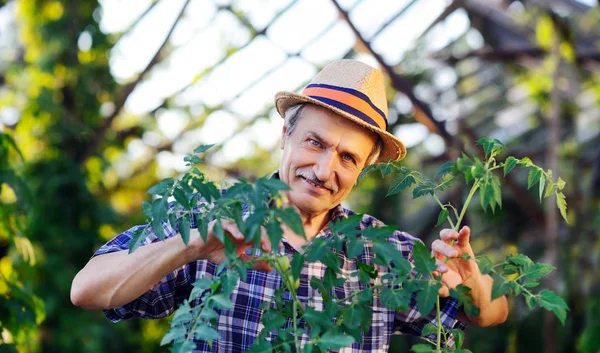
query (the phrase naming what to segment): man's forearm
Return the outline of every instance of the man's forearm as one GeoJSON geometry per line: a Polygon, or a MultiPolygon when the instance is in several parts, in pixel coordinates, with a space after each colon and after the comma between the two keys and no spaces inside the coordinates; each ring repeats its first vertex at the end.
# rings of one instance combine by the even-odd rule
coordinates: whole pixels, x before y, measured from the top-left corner
{"type": "Polygon", "coordinates": [[[156,242],[140,248],[130,255],[127,250],[100,255],[91,259],[88,263],[75,277],[72,283],[71,298],[73,304],[88,309],[108,309],[124,305],[141,296],[169,273],[189,262],[194,260],[190,250],[183,243],[180,237],[174,237],[162,242],[156,242]]]}
{"type": "MultiPolygon", "coordinates": [[[[480,310],[479,316],[474,316],[466,313],[466,322],[482,327],[497,325],[503,323],[506,319],[508,315],[508,304],[507,300],[504,296],[491,300],[491,296],[493,284],[493,280],[491,276],[487,275],[476,274],[464,281],[463,285],[464,285],[472,289],[470,293],[474,301],[474,303],[480,310]]],[[[461,321],[465,321],[463,316],[461,321]]]]}

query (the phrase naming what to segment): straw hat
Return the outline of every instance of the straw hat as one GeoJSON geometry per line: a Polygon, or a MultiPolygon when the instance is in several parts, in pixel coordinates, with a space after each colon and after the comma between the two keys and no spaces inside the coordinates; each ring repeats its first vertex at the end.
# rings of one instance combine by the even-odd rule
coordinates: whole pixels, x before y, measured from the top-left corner
{"type": "Polygon", "coordinates": [[[380,71],[359,61],[344,59],[330,64],[318,73],[307,87],[299,94],[291,92],[278,92],[275,96],[276,109],[282,117],[285,117],[285,112],[294,105],[302,103],[312,103],[326,108],[378,134],[383,142],[383,147],[378,161],[395,160],[402,160],[406,154],[406,149],[403,143],[393,135],[387,132],[387,103],[383,76],[380,71]]]}

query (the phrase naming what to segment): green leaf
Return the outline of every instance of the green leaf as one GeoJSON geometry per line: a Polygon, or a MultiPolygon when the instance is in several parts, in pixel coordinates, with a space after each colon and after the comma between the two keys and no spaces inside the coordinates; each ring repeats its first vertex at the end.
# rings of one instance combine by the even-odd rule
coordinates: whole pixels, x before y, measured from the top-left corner
{"type": "Polygon", "coordinates": [[[152,218],[152,204],[148,202],[144,201],[142,203],[142,208],[144,213],[148,218],[152,218]]]}
{"type": "Polygon", "coordinates": [[[323,238],[315,238],[310,244],[305,252],[306,260],[311,263],[317,261],[323,257],[326,251],[330,251],[328,245],[327,239],[323,238]]]}
{"type": "Polygon", "coordinates": [[[504,176],[505,176],[511,171],[512,171],[517,164],[518,160],[514,157],[512,156],[510,156],[505,160],[504,165],[504,176]]]}
{"type": "Polygon", "coordinates": [[[212,144],[208,145],[201,145],[195,148],[193,152],[196,153],[202,153],[213,147],[216,144],[212,144]]]}
{"type": "Polygon", "coordinates": [[[189,163],[188,164],[188,166],[198,164],[203,162],[203,160],[199,157],[195,155],[190,155],[192,154],[184,156],[184,161],[189,163]]]}
{"type": "Polygon", "coordinates": [[[567,207],[565,196],[562,192],[560,192],[556,194],[556,200],[558,209],[559,208],[561,215],[566,222],[568,223],[567,212],[566,213],[567,207]]]}
{"type": "Polygon", "coordinates": [[[357,183],[361,182],[364,178],[365,177],[373,170],[380,167],[380,164],[372,164],[367,166],[361,171],[361,172],[357,180],[357,183]]]}
{"type": "Polygon", "coordinates": [[[474,300],[470,294],[471,290],[472,289],[459,283],[455,289],[451,289],[451,294],[453,297],[458,299],[458,305],[464,307],[465,312],[473,316],[479,316],[481,310],[474,304],[474,300]]]}
{"type": "Polygon", "coordinates": [[[329,350],[343,348],[349,346],[355,342],[355,339],[351,336],[339,332],[335,330],[330,330],[323,334],[320,338],[318,342],[319,347],[329,350]]]}
{"type": "Polygon", "coordinates": [[[174,326],[176,327],[171,327],[169,331],[163,337],[160,343],[160,347],[168,344],[174,341],[176,342],[185,339],[186,331],[185,327],[183,326],[174,326]]]}
{"type": "MultiPolygon", "coordinates": [[[[214,184],[215,183],[209,182],[204,182],[197,178],[192,178],[192,186],[197,189],[200,194],[206,202],[211,202],[219,198],[221,194],[214,184]]],[[[240,185],[239,183],[234,185],[240,185]]]]}
{"type": "Polygon", "coordinates": [[[409,174],[405,175],[401,175],[393,181],[385,197],[390,196],[396,194],[402,191],[416,182],[416,181],[412,175],[409,174]]]}
{"type": "Polygon", "coordinates": [[[429,194],[430,195],[434,195],[434,188],[428,185],[419,185],[413,189],[413,199],[429,194]]]}
{"type": "Polygon", "coordinates": [[[488,183],[482,183],[480,187],[480,197],[481,207],[482,207],[484,211],[486,211],[488,206],[492,209],[492,212],[495,212],[495,204],[496,206],[495,193],[493,187],[488,183]]]}
{"type": "Polygon", "coordinates": [[[183,207],[186,209],[189,209],[189,200],[184,191],[180,188],[176,187],[173,191],[173,195],[178,203],[183,207]]]}
{"type": "Polygon", "coordinates": [[[550,290],[542,290],[539,294],[539,305],[547,310],[552,311],[560,321],[564,325],[566,319],[568,307],[564,300],[554,292],[550,290]]]}
{"type": "Polygon", "coordinates": [[[343,324],[347,327],[352,328],[356,328],[360,327],[363,320],[363,310],[362,306],[358,305],[346,305],[341,308],[343,324]]]}
{"type": "Polygon", "coordinates": [[[412,253],[413,261],[416,271],[426,276],[430,276],[432,272],[436,269],[435,259],[431,255],[431,253],[422,242],[417,241],[414,244],[412,253]]]}
{"type": "Polygon", "coordinates": [[[393,164],[389,163],[384,163],[386,164],[382,164],[379,169],[380,169],[381,174],[382,178],[383,178],[390,174],[393,170],[393,164]]]}
{"type": "Polygon", "coordinates": [[[484,152],[486,156],[489,155],[493,148],[495,144],[494,141],[493,141],[488,138],[481,138],[475,143],[478,145],[482,146],[484,150],[484,152]]]}
{"type": "Polygon", "coordinates": [[[194,331],[194,338],[199,339],[207,341],[211,341],[216,340],[221,338],[219,333],[213,328],[207,325],[198,325],[194,331]]]}
{"type": "Polygon", "coordinates": [[[147,226],[138,226],[134,232],[132,236],[132,238],[130,242],[129,253],[130,254],[135,251],[138,247],[142,245],[148,234],[147,232],[148,228],[147,226]]]}
{"type": "Polygon", "coordinates": [[[523,282],[523,287],[528,288],[532,288],[537,287],[540,283],[534,280],[527,280],[523,282]]]}
{"type": "Polygon", "coordinates": [[[268,178],[264,179],[261,179],[262,184],[263,184],[269,189],[275,191],[283,191],[290,190],[290,187],[284,182],[279,179],[273,178],[268,178]]]}
{"type": "Polygon", "coordinates": [[[188,353],[195,349],[196,347],[195,343],[191,341],[185,341],[181,342],[178,342],[173,345],[170,350],[171,353],[188,353]]]}
{"type": "Polygon", "coordinates": [[[526,303],[530,309],[533,309],[539,303],[538,296],[532,295],[526,295],[525,297],[526,303]]]}
{"type": "Polygon", "coordinates": [[[452,173],[452,171],[454,167],[454,162],[445,162],[445,163],[441,165],[434,176],[434,179],[438,177],[439,176],[450,173],[452,173]]]}
{"type": "Polygon", "coordinates": [[[387,308],[395,310],[407,310],[409,306],[411,298],[411,292],[405,289],[396,289],[386,288],[381,291],[380,298],[383,305],[387,308]]]}
{"type": "Polygon", "coordinates": [[[492,300],[503,296],[507,294],[510,288],[508,284],[508,283],[504,277],[497,275],[493,275],[492,298],[492,300]]]}
{"type": "Polygon", "coordinates": [[[462,156],[457,159],[455,164],[453,170],[463,173],[470,169],[473,164],[473,162],[466,154],[462,153],[462,156]]]}
{"type": "Polygon", "coordinates": [[[445,222],[449,214],[448,210],[445,208],[443,208],[438,216],[438,221],[437,219],[436,227],[439,226],[445,222]]]}
{"type": "Polygon", "coordinates": [[[416,353],[432,353],[436,352],[435,347],[429,344],[416,344],[411,347],[411,351],[415,352],[416,353]]]}
{"type": "Polygon", "coordinates": [[[167,219],[167,211],[168,205],[165,197],[156,199],[152,203],[152,215],[153,217],[151,222],[152,226],[152,231],[159,239],[164,240],[164,230],[162,225],[162,221],[167,219]]]}
{"type": "Polygon", "coordinates": [[[233,304],[229,298],[223,294],[219,294],[212,296],[210,299],[211,302],[214,303],[214,306],[220,309],[224,309],[229,310],[233,309],[233,304]]]}
{"type": "Polygon", "coordinates": [[[563,190],[563,187],[564,189],[566,183],[565,182],[562,178],[559,177],[556,183],[556,187],[557,186],[559,190],[563,190]]]}
{"type": "Polygon", "coordinates": [[[555,183],[551,181],[553,180],[548,180],[548,184],[546,188],[546,190],[543,197],[545,198],[555,194],[556,189],[555,188],[555,183]]]}
{"type": "MultiPolygon", "coordinates": [[[[460,349],[461,348],[464,341],[464,331],[461,329],[449,329],[448,332],[454,336],[456,348],[460,349]]],[[[454,352],[458,352],[460,350],[458,350],[454,352]]]]}
{"type": "Polygon", "coordinates": [[[295,252],[292,258],[291,265],[291,269],[293,278],[295,279],[299,278],[300,275],[304,264],[304,255],[300,254],[301,253],[295,252]]]}
{"type": "Polygon", "coordinates": [[[267,233],[269,240],[272,245],[274,249],[277,248],[281,241],[283,237],[283,231],[280,224],[274,220],[270,219],[266,226],[267,233]]]}
{"type": "Polygon", "coordinates": [[[524,157],[520,160],[524,167],[529,167],[533,166],[533,164],[530,158],[526,157],[524,157]]]}
{"type": "Polygon", "coordinates": [[[147,193],[153,195],[161,195],[169,190],[174,184],[174,179],[172,178],[168,178],[163,180],[157,184],[148,189],[147,193]]]}
{"type": "Polygon", "coordinates": [[[424,327],[421,333],[421,337],[423,337],[433,333],[436,333],[438,329],[435,325],[431,323],[427,323],[424,327]]]}
{"type": "Polygon", "coordinates": [[[377,278],[378,274],[378,272],[373,265],[369,265],[360,261],[357,261],[357,266],[360,272],[365,273],[367,274],[369,278],[373,279],[377,278]]]}
{"type": "Polygon", "coordinates": [[[528,267],[533,265],[533,261],[527,256],[523,254],[519,254],[515,255],[509,254],[506,259],[509,262],[521,267],[528,267]]]}
{"type": "Polygon", "coordinates": [[[265,339],[256,339],[248,351],[245,352],[250,353],[270,353],[274,352],[274,351],[270,342],[265,339]]]}
{"type": "Polygon", "coordinates": [[[482,257],[477,257],[476,261],[480,270],[481,273],[485,275],[485,274],[489,274],[492,270],[493,266],[492,262],[485,256],[480,256],[482,257]]]}
{"type": "Polygon", "coordinates": [[[545,276],[551,272],[556,269],[555,267],[547,264],[541,263],[535,263],[529,271],[524,274],[525,275],[530,279],[533,280],[537,280],[545,276]]]}
{"type": "Polygon", "coordinates": [[[225,295],[230,295],[233,291],[238,282],[239,278],[235,271],[228,271],[220,278],[221,280],[221,284],[225,295]]]}
{"type": "Polygon", "coordinates": [[[502,199],[501,186],[500,179],[496,176],[491,176],[490,180],[490,184],[492,188],[495,202],[500,207],[502,207],[502,199]]]}
{"type": "Polygon", "coordinates": [[[528,189],[530,189],[530,188],[538,183],[542,174],[542,172],[540,168],[533,166],[530,170],[528,177],[528,189]]]}
{"type": "Polygon", "coordinates": [[[261,317],[261,321],[264,325],[264,329],[267,330],[271,330],[275,328],[279,328],[284,325],[286,321],[285,317],[281,315],[278,311],[273,309],[268,309],[270,310],[265,311],[262,318],[261,317]]]}
{"type": "Polygon", "coordinates": [[[181,235],[184,244],[188,245],[190,236],[190,227],[191,229],[190,221],[187,215],[183,215],[181,219],[181,222],[179,228],[179,232],[181,235]]]}
{"type": "Polygon", "coordinates": [[[373,251],[377,257],[381,257],[384,260],[385,266],[389,266],[390,263],[393,262],[401,267],[405,261],[407,261],[399,250],[393,246],[392,246],[386,241],[378,241],[373,244],[373,251]]]}
{"type": "Polygon", "coordinates": [[[540,202],[542,202],[542,198],[544,193],[544,189],[546,180],[545,176],[543,174],[540,176],[539,185],[539,192],[540,202]]]}
{"type": "Polygon", "coordinates": [[[276,214],[293,232],[302,237],[305,237],[304,229],[302,224],[302,220],[294,208],[289,207],[285,209],[277,209],[276,214]]]}
{"type": "Polygon", "coordinates": [[[193,317],[190,311],[184,311],[189,309],[189,307],[187,308],[183,307],[183,312],[182,310],[181,312],[182,308],[181,306],[180,309],[178,309],[171,322],[172,327],[173,326],[185,323],[187,323],[193,320],[193,317]]]}
{"type": "Polygon", "coordinates": [[[438,282],[434,284],[429,283],[421,290],[417,294],[416,298],[417,304],[418,309],[422,316],[428,315],[433,309],[436,303],[438,296],[438,291],[442,284],[438,282]]]}
{"type": "Polygon", "coordinates": [[[346,254],[348,258],[354,258],[362,254],[364,250],[364,241],[360,239],[352,239],[347,242],[346,250],[346,254]]]}

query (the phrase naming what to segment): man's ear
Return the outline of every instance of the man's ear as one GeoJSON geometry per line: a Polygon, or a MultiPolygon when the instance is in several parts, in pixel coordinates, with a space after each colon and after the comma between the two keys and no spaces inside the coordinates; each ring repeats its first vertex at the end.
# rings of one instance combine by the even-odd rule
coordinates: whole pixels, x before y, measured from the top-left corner
{"type": "Polygon", "coordinates": [[[282,149],[283,151],[286,142],[287,134],[287,129],[288,129],[287,125],[284,124],[283,129],[282,127],[282,132],[280,142],[280,149],[282,149]]]}

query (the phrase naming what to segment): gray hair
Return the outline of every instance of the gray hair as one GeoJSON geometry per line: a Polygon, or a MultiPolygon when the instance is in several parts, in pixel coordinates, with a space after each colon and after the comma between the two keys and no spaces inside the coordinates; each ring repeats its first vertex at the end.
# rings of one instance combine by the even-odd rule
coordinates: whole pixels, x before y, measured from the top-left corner
{"type": "MultiPolygon", "coordinates": [[[[286,138],[292,134],[296,127],[302,112],[304,108],[308,103],[301,103],[294,105],[286,110],[284,120],[284,124],[286,127],[286,138]]],[[[382,138],[378,134],[376,142],[368,157],[366,162],[365,167],[372,164],[376,163],[380,155],[383,148],[383,142],[382,138]]]]}

